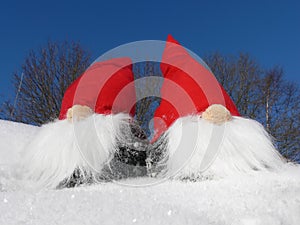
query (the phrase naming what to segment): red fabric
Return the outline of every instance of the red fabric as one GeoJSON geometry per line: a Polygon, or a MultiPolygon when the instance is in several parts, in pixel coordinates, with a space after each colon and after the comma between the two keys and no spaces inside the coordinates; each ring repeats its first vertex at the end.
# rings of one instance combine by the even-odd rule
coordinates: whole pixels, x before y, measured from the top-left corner
{"type": "Polygon", "coordinates": [[[161,89],[161,102],[154,115],[154,128],[156,132],[154,139],[156,139],[163,133],[164,133],[173,122],[180,117],[195,114],[199,114],[206,110],[211,104],[222,104],[230,111],[233,116],[238,116],[240,115],[235,105],[229,96],[213,75],[211,71],[194,59],[185,48],[180,45],[170,34],[167,40],[165,49],[163,53],[161,67],[162,72],[165,79],[161,89]]]}
{"type": "Polygon", "coordinates": [[[59,118],[60,120],[65,119],[68,109],[75,105],[83,105],[88,106],[99,114],[122,113],[120,112],[129,113],[133,116],[135,113],[135,106],[136,96],[134,86],[134,76],[132,72],[132,61],[128,58],[117,58],[101,62],[96,62],[82,75],[70,85],[66,91],[63,99],[59,118]]]}

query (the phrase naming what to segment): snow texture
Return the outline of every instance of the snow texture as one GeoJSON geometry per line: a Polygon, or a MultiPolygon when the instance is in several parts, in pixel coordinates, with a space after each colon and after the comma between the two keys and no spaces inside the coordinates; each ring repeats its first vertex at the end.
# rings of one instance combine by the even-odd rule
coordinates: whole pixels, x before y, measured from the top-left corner
{"type": "MultiPolygon", "coordinates": [[[[74,225],[91,224],[163,224],[180,225],[184,224],[249,225],[300,225],[300,166],[286,164],[275,172],[264,171],[248,174],[239,174],[197,182],[173,180],[169,180],[156,185],[139,188],[119,185],[115,183],[104,183],[68,189],[55,190],[46,188],[36,189],[32,181],[24,181],[15,173],[19,167],[21,150],[31,138],[36,138],[37,130],[44,129],[0,120],[0,224],[70,224],[74,225]]],[[[154,178],[140,178],[131,182],[148,183],[147,179],[156,179],[154,178]]]]}

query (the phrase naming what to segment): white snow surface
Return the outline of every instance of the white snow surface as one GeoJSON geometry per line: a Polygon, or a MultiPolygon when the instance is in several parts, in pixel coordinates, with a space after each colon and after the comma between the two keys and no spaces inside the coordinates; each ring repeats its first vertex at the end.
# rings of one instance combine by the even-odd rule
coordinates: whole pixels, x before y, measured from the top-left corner
{"type": "MultiPolygon", "coordinates": [[[[220,179],[208,180],[197,182],[188,182],[169,180],[156,185],[138,188],[120,185],[115,183],[106,183],[70,189],[55,190],[51,189],[35,189],[28,182],[21,180],[18,176],[19,163],[23,160],[20,156],[20,151],[35,134],[39,128],[27,125],[0,120],[0,224],[70,224],[74,225],[91,224],[170,224],[174,225],[195,224],[261,225],[300,225],[300,166],[287,165],[280,171],[273,173],[267,171],[254,173],[250,175],[235,175],[220,179]]],[[[136,183],[143,183],[152,178],[139,178],[140,181],[132,181],[136,183]]]]}

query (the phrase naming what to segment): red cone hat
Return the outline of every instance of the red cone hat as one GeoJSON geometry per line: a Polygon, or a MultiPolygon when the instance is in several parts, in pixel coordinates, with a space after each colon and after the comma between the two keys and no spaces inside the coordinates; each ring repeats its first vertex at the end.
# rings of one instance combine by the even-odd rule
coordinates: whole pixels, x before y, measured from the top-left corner
{"type": "Polygon", "coordinates": [[[68,109],[75,105],[89,106],[96,114],[107,114],[128,113],[132,116],[134,115],[135,111],[134,105],[136,97],[134,86],[134,76],[132,70],[132,63],[130,58],[116,58],[101,62],[97,62],[87,69],[85,73],[72,83],[66,91],[62,103],[59,119],[61,120],[66,118],[68,109]]]}
{"type": "Polygon", "coordinates": [[[191,54],[183,47],[169,34],[165,49],[163,53],[161,67],[164,79],[164,82],[161,89],[161,102],[154,115],[154,128],[156,132],[155,139],[156,139],[170,127],[176,119],[189,115],[200,114],[206,110],[211,105],[216,104],[220,104],[226,107],[230,112],[232,116],[238,116],[240,115],[234,103],[207,66],[199,62],[191,56],[191,54]]]}

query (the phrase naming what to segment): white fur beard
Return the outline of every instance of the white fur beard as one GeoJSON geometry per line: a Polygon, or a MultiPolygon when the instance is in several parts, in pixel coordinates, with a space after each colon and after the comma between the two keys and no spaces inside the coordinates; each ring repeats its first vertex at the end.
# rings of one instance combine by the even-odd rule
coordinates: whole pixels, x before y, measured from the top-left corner
{"type": "Polygon", "coordinates": [[[24,178],[35,181],[38,186],[43,187],[56,188],[62,181],[70,179],[75,170],[82,171],[81,175],[94,179],[99,173],[105,164],[109,162],[113,156],[117,148],[117,140],[123,139],[121,130],[125,126],[129,126],[130,120],[130,116],[125,114],[105,115],[94,114],[82,120],[70,122],[66,120],[56,121],[42,126],[35,137],[23,151],[23,166],[24,178]]]}
{"type": "Polygon", "coordinates": [[[233,117],[233,119],[221,125],[215,125],[205,120],[198,116],[188,116],[177,120],[170,128],[166,134],[168,145],[160,164],[165,164],[165,171],[164,176],[168,176],[183,179],[204,179],[213,177],[218,178],[228,176],[239,173],[254,173],[257,171],[275,171],[284,165],[284,161],[273,145],[270,137],[261,124],[253,120],[239,117],[233,117]]]}

